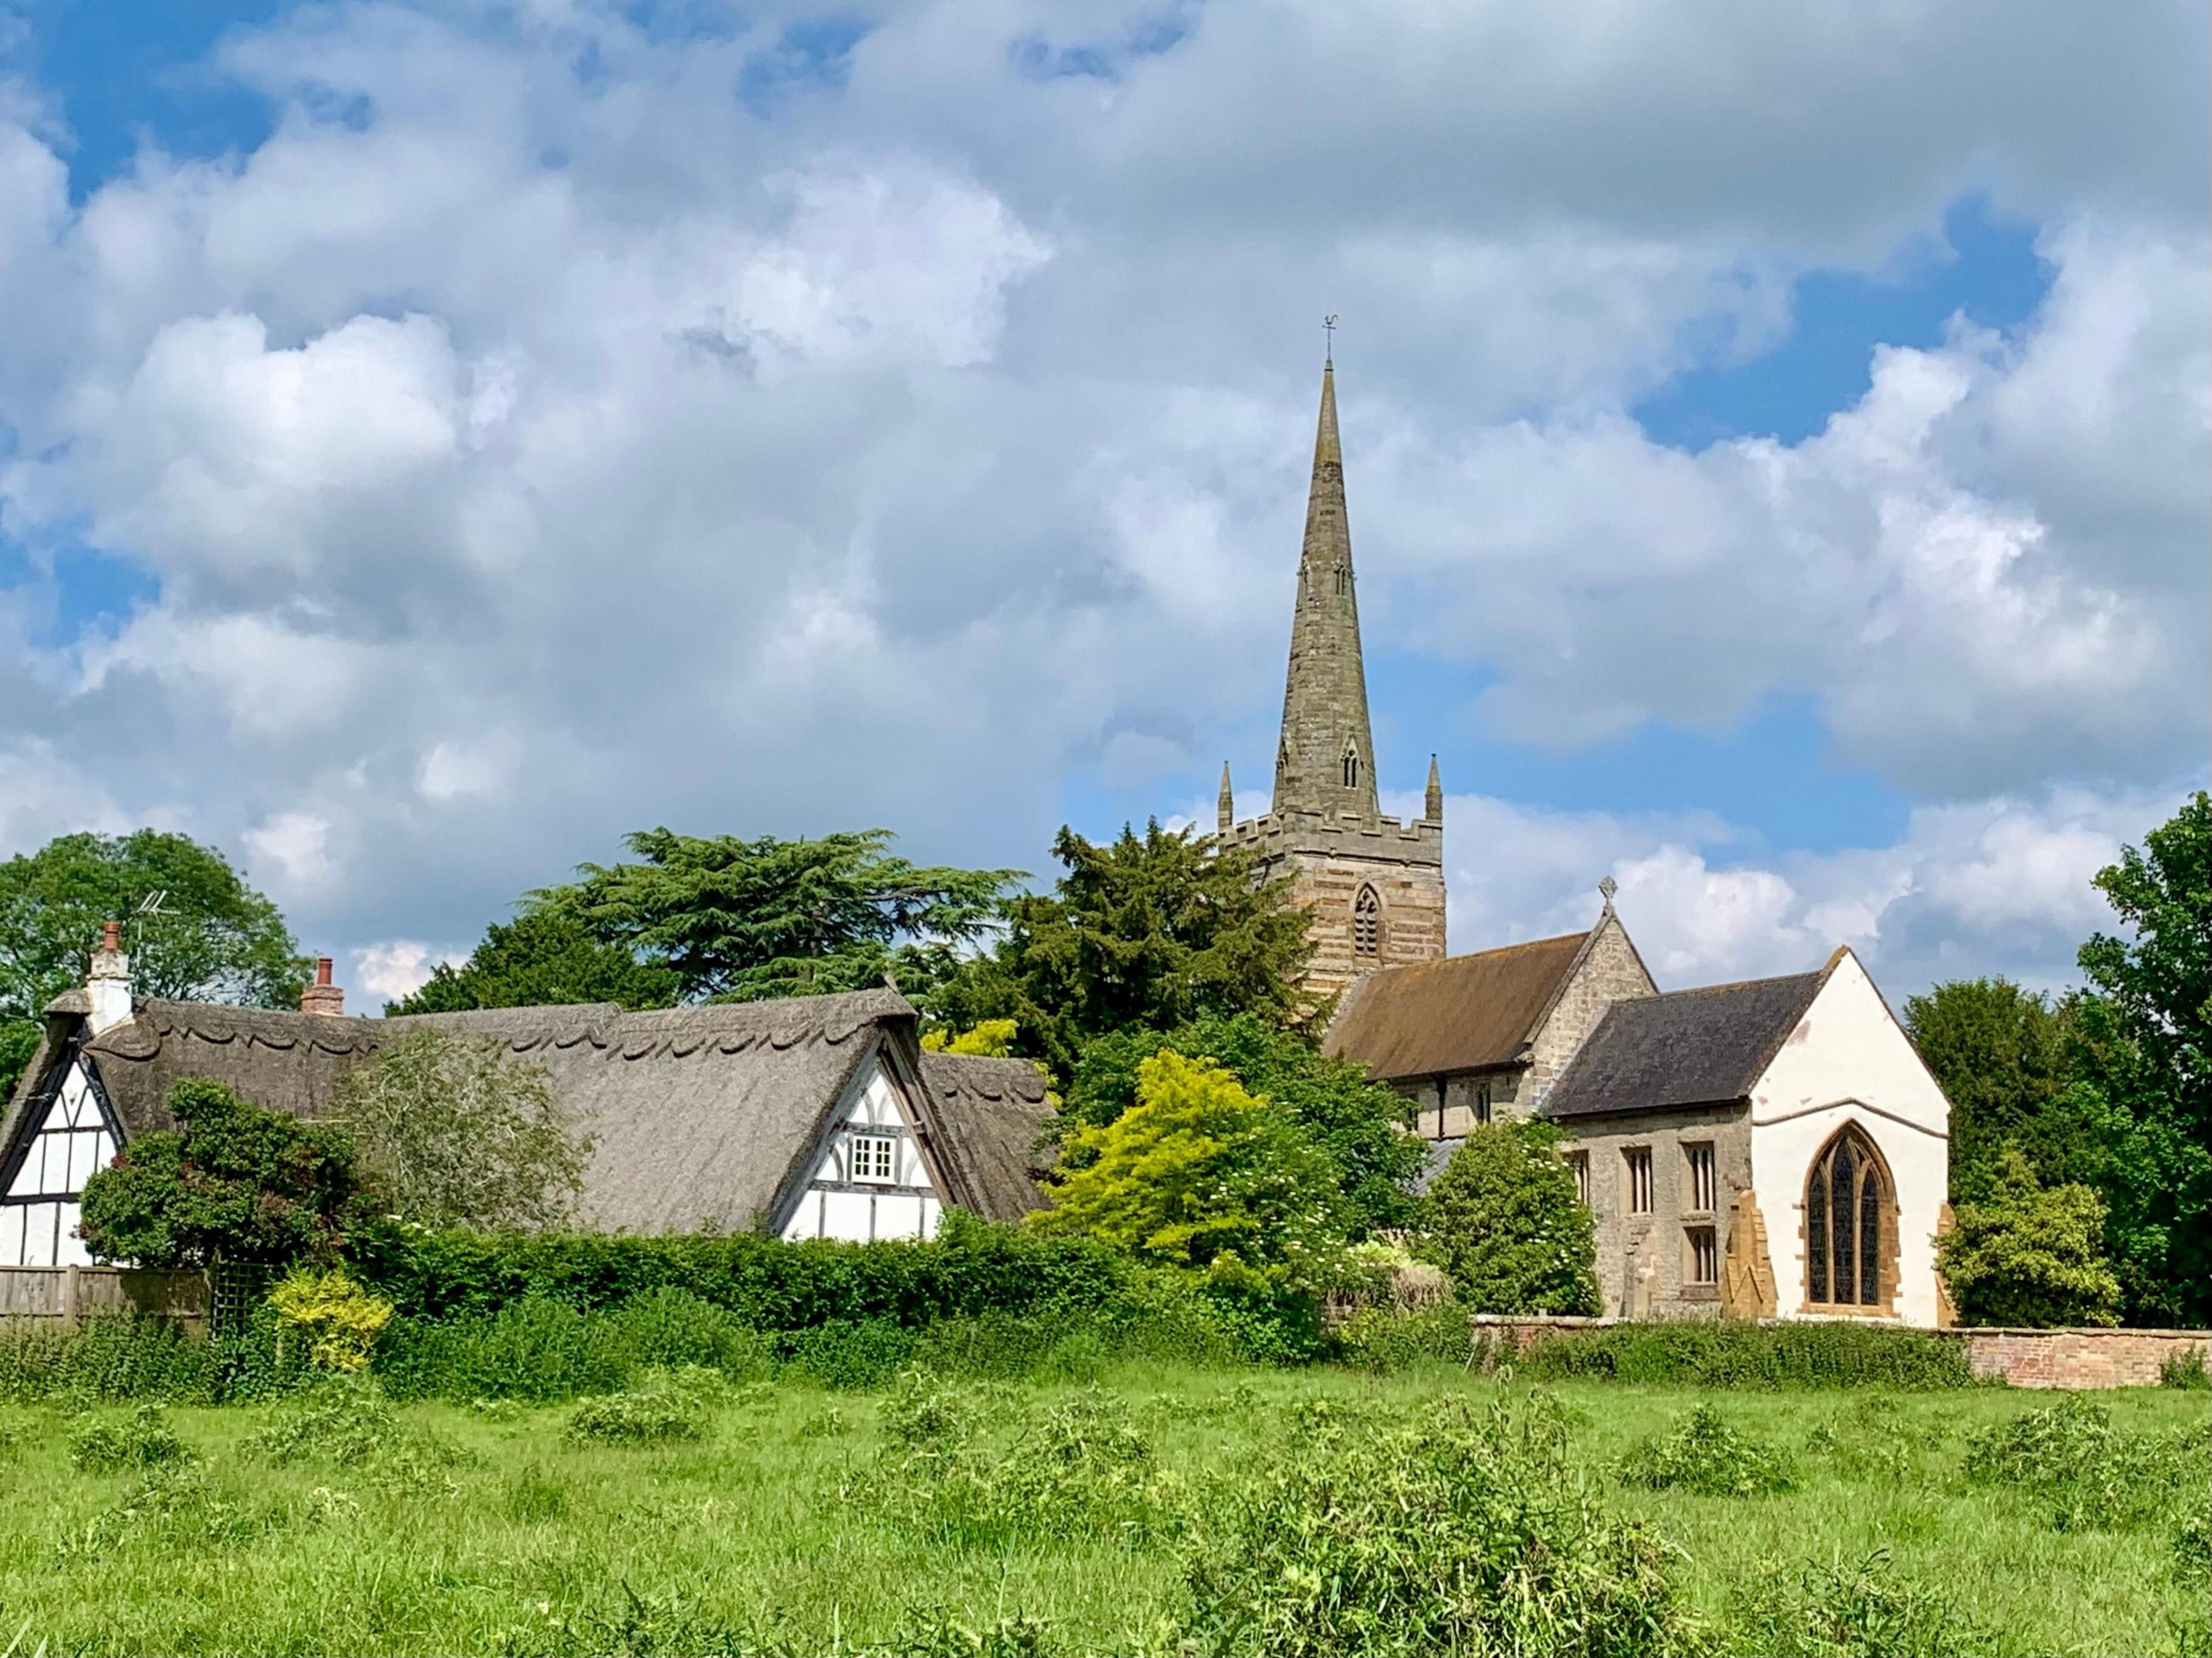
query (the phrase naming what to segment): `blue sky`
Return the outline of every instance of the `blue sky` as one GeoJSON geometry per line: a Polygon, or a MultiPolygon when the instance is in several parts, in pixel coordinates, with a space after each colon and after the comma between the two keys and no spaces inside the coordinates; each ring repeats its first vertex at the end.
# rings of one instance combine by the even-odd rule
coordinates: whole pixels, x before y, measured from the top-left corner
{"type": "Polygon", "coordinates": [[[0,739],[0,852],[70,829],[161,822],[222,846],[362,985],[387,994],[468,944],[513,898],[647,823],[759,835],[884,823],[919,857],[1040,867],[1052,828],[1207,812],[1223,757],[1253,804],[1272,754],[1323,312],[1335,312],[1351,505],[1384,785],[1411,794],[1435,750],[1449,787],[1455,949],[1577,925],[1601,874],[1668,982],[1790,969],[1849,942],[1895,995],[1960,970],[2058,983],[2100,911],[2086,878],[2206,777],[2208,237],[2199,11],[2148,5],[2121,26],[2056,3],[1984,17],[1907,4],[1830,31],[1762,7],[1604,15],[1471,4],[1444,21],[1291,0],[1172,6],[916,5],[126,5],[23,0],[0,13],[0,661],[19,720],[0,739]]]}

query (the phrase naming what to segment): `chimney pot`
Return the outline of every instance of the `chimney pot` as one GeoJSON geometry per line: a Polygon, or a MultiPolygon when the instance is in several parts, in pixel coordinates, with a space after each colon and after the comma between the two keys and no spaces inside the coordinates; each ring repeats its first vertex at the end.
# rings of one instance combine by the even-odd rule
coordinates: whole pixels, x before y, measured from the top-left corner
{"type": "Polygon", "coordinates": [[[108,920],[103,922],[102,938],[100,948],[105,951],[112,952],[119,951],[122,948],[121,933],[121,925],[118,920],[108,920]]]}
{"type": "Polygon", "coordinates": [[[313,981],[302,990],[299,1002],[303,1013],[329,1017],[343,1017],[344,1011],[343,989],[332,984],[332,957],[318,957],[313,981]]]}

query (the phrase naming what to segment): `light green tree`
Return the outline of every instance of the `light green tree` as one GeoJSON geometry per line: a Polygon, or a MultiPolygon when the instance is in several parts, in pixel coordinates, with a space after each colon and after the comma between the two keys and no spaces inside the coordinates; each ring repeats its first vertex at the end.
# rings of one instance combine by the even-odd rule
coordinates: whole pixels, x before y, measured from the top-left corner
{"type": "Polygon", "coordinates": [[[1303,1291],[1324,1290],[1345,1277],[1346,1219],[1334,1163],[1279,1106],[1252,1095],[1220,1066],[1163,1049],[1139,1067],[1136,1103],[1106,1124],[1076,1126],[1063,1139],[1060,1165],[1049,1182],[1053,1206],[1030,1217],[1039,1230],[1085,1232],[1143,1260],[1205,1272],[1232,1284],[1255,1272],[1271,1287],[1303,1291]]]}

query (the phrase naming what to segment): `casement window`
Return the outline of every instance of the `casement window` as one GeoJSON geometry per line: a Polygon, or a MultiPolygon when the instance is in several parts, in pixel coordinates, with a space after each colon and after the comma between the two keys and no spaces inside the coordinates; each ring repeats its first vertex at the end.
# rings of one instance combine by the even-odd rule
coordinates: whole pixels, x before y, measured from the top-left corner
{"type": "Polygon", "coordinates": [[[1717,1249],[1715,1229],[1710,1226],[1694,1226],[1686,1229],[1689,1257],[1688,1283],[1693,1285],[1710,1286],[1717,1284],[1717,1249]]]}
{"type": "Polygon", "coordinates": [[[1377,956],[1379,950],[1382,906],[1378,894],[1371,885],[1363,884],[1355,897],[1352,911],[1353,948],[1356,955],[1366,957],[1377,956]]]}
{"type": "Polygon", "coordinates": [[[1653,1208],[1652,1156],[1650,1147],[1628,1148],[1624,1153],[1627,1190],[1627,1212],[1633,1214],[1650,1214],[1653,1208]]]}
{"type": "Polygon", "coordinates": [[[1590,1201],[1589,1156],[1585,1151],[1566,1153],[1565,1161],[1573,1179],[1578,1201],[1587,1207],[1590,1201]]]}
{"type": "Polygon", "coordinates": [[[1710,1143],[1685,1145],[1689,1191],[1686,1211],[1696,1213],[1711,1213],[1717,1208],[1714,1146],[1710,1143]]]}
{"type": "Polygon", "coordinates": [[[851,1141],[851,1178],[856,1181],[884,1183],[895,1181],[896,1163],[896,1140],[887,1137],[856,1136],[851,1141]]]}

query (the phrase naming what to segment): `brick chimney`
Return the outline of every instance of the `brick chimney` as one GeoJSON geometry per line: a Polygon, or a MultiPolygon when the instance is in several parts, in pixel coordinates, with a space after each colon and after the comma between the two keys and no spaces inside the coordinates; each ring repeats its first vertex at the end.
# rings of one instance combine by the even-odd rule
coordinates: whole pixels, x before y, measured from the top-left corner
{"type": "Polygon", "coordinates": [[[88,1001],[88,1023],[94,1035],[133,1018],[133,1001],[129,959],[122,949],[121,924],[113,920],[104,921],[100,944],[91,956],[86,988],[88,1001]]]}
{"type": "Polygon", "coordinates": [[[314,981],[301,992],[300,1005],[303,1013],[340,1017],[343,1013],[343,990],[332,983],[332,958],[322,957],[317,960],[314,981]]]}

